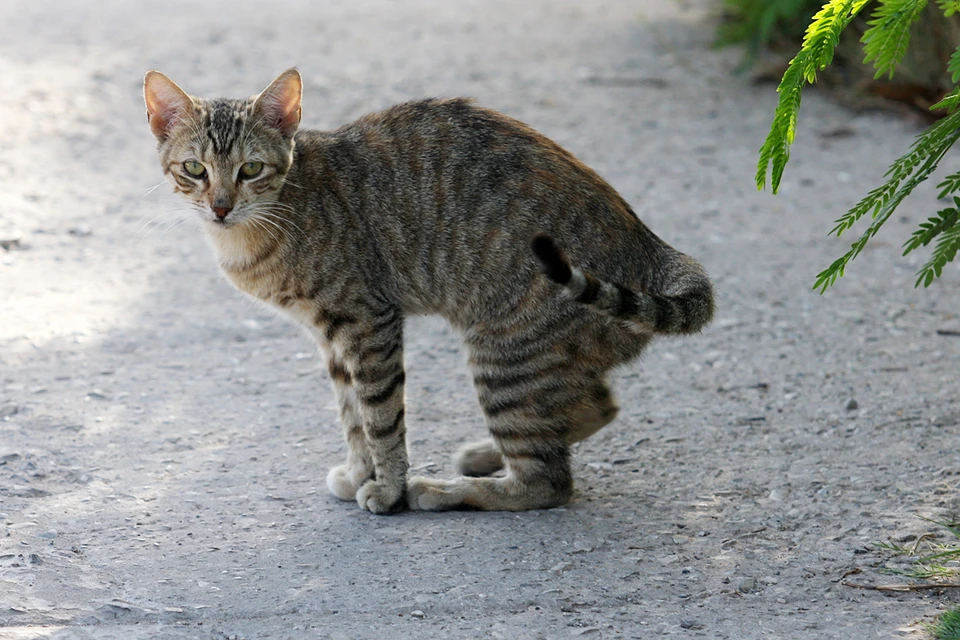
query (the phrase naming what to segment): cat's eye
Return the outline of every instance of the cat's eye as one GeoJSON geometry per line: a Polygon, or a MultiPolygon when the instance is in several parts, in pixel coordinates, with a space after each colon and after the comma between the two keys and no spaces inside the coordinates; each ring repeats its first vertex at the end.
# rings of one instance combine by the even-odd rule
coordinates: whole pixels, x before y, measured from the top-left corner
{"type": "Polygon", "coordinates": [[[243,164],[240,169],[240,177],[248,179],[259,176],[263,169],[263,163],[258,161],[251,161],[243,164]]]}
{"type": "Polygon", "coordinates": [[[198,178],[204,177],[206,173],[206,168],[199,162],[190,160],[183,163],[184,170],[191,176],[198,178]]]}

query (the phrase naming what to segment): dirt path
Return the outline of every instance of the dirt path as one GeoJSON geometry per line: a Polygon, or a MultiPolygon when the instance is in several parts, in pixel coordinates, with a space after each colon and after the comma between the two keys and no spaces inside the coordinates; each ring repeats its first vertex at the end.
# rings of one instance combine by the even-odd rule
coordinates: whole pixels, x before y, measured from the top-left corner
{"type": "MultiPolygon", "coordinates": [[[[19,246],[0,252],[0,585],[0,638],[654,638],[674,636],[743,639],[921,637],[919,626],[958,595],[874,593],[840,586],[842,573],[861,567],[861,582],[884,581],[874,543],[930,530],[916,515],[945,516],[958,513],[960,398],[960,271],[953,265],[929,291],[911,289],[918,261],[898,258],[898,246],[937,203],[928,195],[916,199],[824,298],[810,291],[813,276],[849,244],[823,237],[831,220],[873,186],[916,132],[915,125],[885,116],[853,116],[814,95],[805,97],[800,136],[780,197],[755,193],[753,166],[776,96],[732,74],[736,52],[709,52],[710,28],[698,4],[632,0],[276,2],[232,2],[94,3],[88,9],[64,0],[0,5],[0,239],[19,238],[19,246]],[[698,339],[656,342],[642,364],[617,376],[622,418],[579,448],[576,500],[565,509],[519,514],[447,513],[376,517],[328,497],[323,476],[344,455],[326,374],[302,330],[245,300],[222,280],[195,225],[172,226],[179,205],[161,180],[139,93],[143,70],[156,67],[201,95],[252,93],[294,63],[306,77],[304,122],[326,128],[405,98],[465,94],[533,124],[599,170],[664,239],[704,261],[720,294],[719,319],[698,339]]],[[[413,465],[422,473],[450,474],[449,453],[483,429],[456,335],[435,318],[410,322],[408,415],[413,465]]]]}

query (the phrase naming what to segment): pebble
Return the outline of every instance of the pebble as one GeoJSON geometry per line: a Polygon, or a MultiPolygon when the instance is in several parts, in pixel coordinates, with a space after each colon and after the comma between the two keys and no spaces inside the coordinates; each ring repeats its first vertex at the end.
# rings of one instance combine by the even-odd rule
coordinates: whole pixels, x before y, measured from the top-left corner
{"type": "Polygon", "coordinates": [[[47,531],[40,533],[36,535],[37,538],[48,539],[55,539],[59,533],[54,529],[52,529],[47,531]]]}
{"type": "Polygon", "coordinates": [[[742,593],[748,593],[753,591],[756,587],[756,580],[753,578],[745,578],[739,583],[737,590],[742,593]]]}
{"type": "Polygon", "coordinates": [[[560,575],[565,572],[569,570],[573,567],[573,562],[560,562],[554,566],[549,569],[549,572],[556,575],[560,575]]]}
{"type": "Polygon", "coordinates": [[[845,409],[848,411],[854,411],[858,409],[859,405],[856,399],[851,398],[845,405],[845,409]]]}
{"type": "Polygon", "coordinates": [[[425,616],[424,612],[420,610],[413,610],[410,615],[415,618],[424,618],[425,616]]]}
{"type": "Polygon", "coordinates": [[[686,629],[691,629],[695,630],[704,628],[702,627],[704,626],[694,619],[690,618],[684,618],[680,620],[680,624],[681,628],[686,629]]]}
{"type": "Polygon", "coordinates": [[[11,417],[15,415],[20,412],[20,407],[13,405],[7,405],[0,408],[0,418],[6,418],[11,417]]]}

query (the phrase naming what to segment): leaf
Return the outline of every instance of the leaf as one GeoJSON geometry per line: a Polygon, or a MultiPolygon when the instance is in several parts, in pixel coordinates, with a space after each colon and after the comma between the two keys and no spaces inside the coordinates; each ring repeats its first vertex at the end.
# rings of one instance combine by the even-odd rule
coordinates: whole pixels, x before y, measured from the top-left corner
{"type": "Polygon", "coordinates": [[[949,114],[955,111],[960,104],[960,87],[958,87],[946,95],[938,102],[930,106],[930,110],[946,109],[949,114]]]}
{"type": "MultiPolygon", "coordinates": [[[[873,221],[846,253],[818,275],[813,288],[819,289],[821,294],[844,273],[846,265],[860,254],[870,239],[875,235],[897,207],[915,188],[932,174],[945,154],[960,137],[960,111],[940,120],[919,135],[909,151],[892,165],[886,175],[888,179],[885,184],[871,191],[868,195],[837,221],[830,233],[839,236],[849,229],[863,216],[870,212],[873,221]]],[[[934,257],[940,256],[921,271],[927,287],[934,277],[926,275],[935,272],[938,277],[944,263],[939,260],[948,255],[947,262],[953,259],[948,246],[942,250],[939,245],[934,257]]],[[[960,229],[956,224],[951,229],[960,229]]]]}
{"type": "MultiPolygon", "coordinates": [[[[960,115],[955,113],[940,120],[918,135],[909,151],[894,162],[885,175],[888,179],[886,183],[872,191],[838,220],[828,235],[835,234],[839,236],[854,225],[864,214],[871,213],[874,218],[880,215],[881,211],[900,190],[900,185],[912,175],[920,165],[924,181],[936,168],[939,160],[960,136],[960,115]],[[932,157],[934,162],[929,162],[932,157]]],[[[898,205],[902,197],[895,201],[898,205]]]]}
{"type": "Polygon", "coordinates": [[[929,287],[935,278],[940,277],[943,267],[949,262],[953,261],[960,247],[960,225],[955,224],[950,228],[945,230],[941,233],[931,258],[921,269],[918,273],[918,277],[915,287],[922,283],[924,287],[929,287]]]}
{"type": "MultiPolygon", "coordinates": [[[[958,12],[960,12],[960,0],[938,0],[938,3],[943,11],[946,17],[949,17],[958,12]]],[[[953,81],[956,82],[956,79],[953,81]]]]}
{"type": "Polygon", "coordinates": [[[864,64],[873,62],[876,69],[875,80],[887,73],[891,79],[895,69],[901,61],[908,47],[910,36],[910,27],[920,16],[927,4],[927,0],[881,0],[868,23],[868,27],[861,39],[866,54],[864,64]]]}
{"type": "Polygon", "coordinates": [[[936,217],[929,218],[927,222],[921,223],[919,229],[914,232],[911,237],[904,245],[904,251],[902,255],[905,256],[919,247],[928,245],[931,240],[944,231],[954,226],[957,222],[960,211],[955,208],[948,208],[937,212],[936,217]]]}
{"type": "Polygon", "coordinates": [[[960,46],[958,46],[957,50],[954,51],[949,60],[947,69],[949,73],[951,73],[952,82],[957,83],[960,79],[960,46]]]}
{"type": "Polygon", "coordinates": [[[936,187],[942,191],[938,195],[938,199],[941,199],[945,197],[949,194],[960,190],[960,172],[956,173],[950,174],[940,183],[936,187]]]}
{"type": "Polygon", "coordinates": [[[759,191],[765,188],[769,172],[772,192],[777,193],[785,166],[789,159],[789,147],[794,141],[803,85],[815,82],[817,72],[826,67],[832,60],[841,32],[859,12],[868,0],[830,0],[816,13],[807,29],[800,51],[790,62],[777,90],[779,95],[778,103],[770,130],[760,150],[756,180],[759,191]]]}

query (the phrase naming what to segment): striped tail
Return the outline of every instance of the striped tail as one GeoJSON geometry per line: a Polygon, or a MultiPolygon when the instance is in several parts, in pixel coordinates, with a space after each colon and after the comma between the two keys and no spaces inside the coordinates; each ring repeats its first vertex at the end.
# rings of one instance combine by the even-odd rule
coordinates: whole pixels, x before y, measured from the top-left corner
{"type": "Polygon", "coordinates": [[[664,334],[685,334],[699,331],[713,318],[714,304],[712,286],[700,266],[682,254],[676,254],[679,259],[669,271],[670,288],[678,292],[664,295],[635,292],[621,285],[601,280],[571,265],[551,237],[540,233],[533,239],[532,250],[540,262],[544,274],[552,281],[564,287],[573,299],[611,317],[640,325],[645,329],[664,334]]]}

